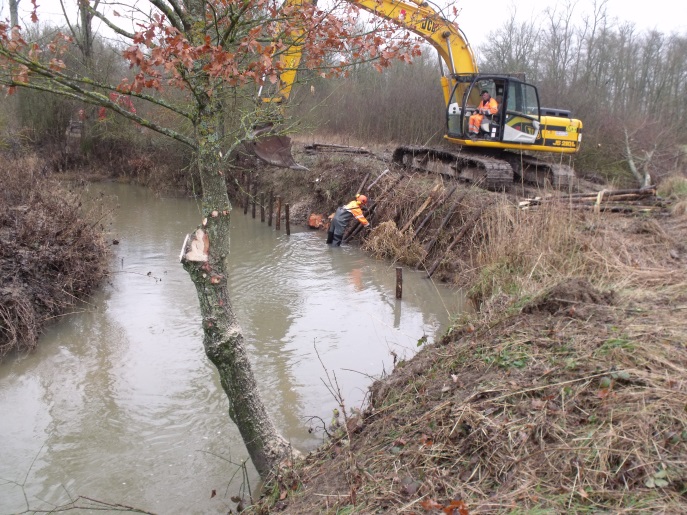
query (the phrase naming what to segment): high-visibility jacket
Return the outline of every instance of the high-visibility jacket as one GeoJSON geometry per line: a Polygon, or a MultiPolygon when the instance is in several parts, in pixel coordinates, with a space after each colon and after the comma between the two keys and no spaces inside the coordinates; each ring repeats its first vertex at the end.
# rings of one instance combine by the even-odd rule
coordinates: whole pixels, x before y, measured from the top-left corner
{"type": "Polygon", "coordinates": [[[478,107],[478,111],[482,114],[486,114],[493,115],[497,113],[498,109],[498,105],[497,101],[493,98],[489,98],[486,102],[483,100],[478,107]]]}
{"type": "Polygon", "coordinates": [[[490,100],[480,102],[477,109],[469,118],[469,132],[474,133],[478,133],[485,114],[486,115],[492,116],[498,112],[498,102],[493,98],[488,99],[490,100]]]}
{"type": "Polygon", "coordinates": [[[369,225],[368,221],[363,214],[361,207],[361,203],[356,200],[353,200],[344,206],[343,209],[351,214],[359,222],[365,226],[369,225]]]}

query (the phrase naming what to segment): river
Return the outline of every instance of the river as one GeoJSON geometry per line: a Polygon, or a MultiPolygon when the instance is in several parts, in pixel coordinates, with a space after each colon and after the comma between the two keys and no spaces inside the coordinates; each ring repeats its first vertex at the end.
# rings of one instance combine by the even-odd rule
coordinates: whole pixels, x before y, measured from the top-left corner
{"type": "MultiPolygon", "coordinates": [[[[236,505],[229,498],[256,487],[259,478],[247,459],[245,447],[228,415],[228,405],[214,368],[204,354],[198,304],[193,285],[178,261],[184,236],[196,226],[201,216],[195,200],[157,197],[146,189],[114,183],[88,185],[91,194],[102,192],[119,203],[110,229],[114,241],[112,273],[100,292],[47,329],[36,351],[27,356],[9,356],[0,367],[0,515],[61,506],[80,495],[162,514],[225,513],[236,505]]],[[[372,378],[392,371],[394,358],[412,357],[423,335],[431,342],[435,334],[449,324],[449,316],[465,309],[460,291],[437,285],[412,270],[404,270],[403,300],[395,300],[395,267],[388,262],[370,259],[353,246],[327,247],[322,232],[293,228],[290,236],[238,209],[232,213],[230,290],[264,400],[280,431],[301,451],[311,450],[323,441],[322,420],[328,423],[337,404],[330,391],[334,378],[348,408],[362,405],[372,378]]]]}

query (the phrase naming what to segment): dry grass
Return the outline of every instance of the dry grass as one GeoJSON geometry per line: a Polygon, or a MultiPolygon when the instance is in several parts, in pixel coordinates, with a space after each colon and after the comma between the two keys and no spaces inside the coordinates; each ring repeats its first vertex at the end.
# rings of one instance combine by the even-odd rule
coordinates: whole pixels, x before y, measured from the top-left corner
{"type": "Polygon", "coordinates": [[[0,357],[12,350],[30,350],[35,346],[42,327],[51,319],[60,314],[90,293],[107,271],[107,247],[104,241],[101,223],[104,215],[102,203],[94,202],[92,211],[84,211],[79,197],[48,177],[45,163],[34,157],[0,160],[0,250],[0,357]]]}
{"type": "Polygon", "coordinates": [[[564,207],[553,205],[543,206],[533,211],[518,211],[506,201],[501,201],[482,217],[480,225],[473,233],[471,267],[479,272],[473,282],[471,293],[476,300],[483,301],[501,293],[528,296],[566,278],[580,276],[588,278],[593,284],[603,287],[613,284],[617,289],[626,286],[657,287],[674,283],[673,270],[665,266],[670,257],[670,251],[679,242],[672,237],[653,219],[613,217],[606,215],[568,210],[564,207]],[[647,239],[652,248],[652,252],[646,252],[647,239]]]}
{"type": "Polygon", "coordinates": [[[685,332],[651,330],[637,320],[624,326],[618,335],[592,320],[567,319],[551,336],[547,316],[530,318],[528,331],[508,323],[499,329],[507,331],[485,342],[480,331],[434,350],[429,369],[409,380],[401,391],[389,391],[386,397],[376,399],[370,420],[370,431],[381,431],[377,439],[387,442],[376,456],[360,455],[357,465],[379,479],[363,512],[386,502],[398,506],[421,495],[447,504],[448,499],[463,498],[473,512],[548,510],[556,513],[585,510],[682,512],[687,505],[682,495],[687,477],[685,418],[684,354],[678,361],[670,358],[685,332]],[[416,401],[393,415],[395,420],[403,420],[405,425],[394,425],[394,432],[383,429],[393,423],[384,412],[413,393],[416,401]],[[595,333],[580,339],[581,324],[595,333]],[[415,491],[409,492],[403,485],[415,483],[415,491]],[[378,494],[382,492],[395,493],[392,498],[378,494]]]}
{"type": "Polygon", "coordinates": [[[393,221],[387,221],[380,224],[374,228],[371,234],[365,241],[362,247],[364,251],[368,252],[373,256],[380,259],[387,259],[393,262],[413,266],[420,262],[424,255],[423,249],[417,241],[412,238],[412,232],[401,233],[393,221]]]}
{"type": "Polygon", "coordinates": [[[684,200],[679,202],[674,205],[672,210],[672,214],[677,217],[685,217],[687,214],[687,200],[684,200]]]}
{"type": "Polygon", "coordinates": [[[674,175],[664,179],[659,186],[658,191],[659,195],[665,198],[681,200],[687,199],[687,178],[682,175],[674,175]]]}

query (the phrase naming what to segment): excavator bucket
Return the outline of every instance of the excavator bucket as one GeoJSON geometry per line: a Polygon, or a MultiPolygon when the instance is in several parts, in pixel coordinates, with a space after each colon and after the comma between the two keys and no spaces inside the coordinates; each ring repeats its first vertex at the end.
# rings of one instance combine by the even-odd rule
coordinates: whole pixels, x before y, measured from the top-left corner
{"type": "Polygon", "coordinates": [[[298,170],[308,171],[308,169],[296,162],[291,152],[291,141],[289,137],[281,135],[274,134],[273,125],[267,125],[254,129],[251,139],[244,142],[247,151],[253,154],[265,162],[274,166],[298,170]]]}

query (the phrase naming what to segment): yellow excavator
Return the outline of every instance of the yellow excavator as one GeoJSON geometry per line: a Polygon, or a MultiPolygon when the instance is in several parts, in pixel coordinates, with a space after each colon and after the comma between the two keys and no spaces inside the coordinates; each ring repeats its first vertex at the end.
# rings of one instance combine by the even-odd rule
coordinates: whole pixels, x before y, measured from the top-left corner
{"type": "MultiPolygon", "coordinates": [[[[568,110],[541,108],[536,87],[524,81],[522,74],[480,74],[472,51],[462,30],[424,2],[416,0],[346,0],[375,15],[390,20],[427,40],[438,52],[443,62],[440,81],[446,105],[446,127],[445,140],[451,144],[443,148],[404,146],[395,149],[392,160],[405,166],[433,172],[480,184],[490,189],[499,189],[513,182],[522,181],[539,184],[548,182],[557,187],[566,187],[574,176],[572,169],[560,160],[538,160],[530,152],[544,152],[564,155],[579,151],[582,133],[582,121],[572,118],[568,110]],[[490,117],[484,117],[476,135],[469,133],[469,118],[477,109],[484,90],[498,103],[498,111],[490,117]]],[[[258,157],[273,165],[298,168],[291,154],[289,138],[269,135],[269,126],[252,141],[253,150],[258,157]]],[[[262,88],[257,95],[263,104],[281,104],[288,99],[295,80],[302,51],[300,45],[294,44],[281,57],[283,69],[275,96],[263,96],[262,88]]],[[[300,5],[311,0],[285,0],[290,4],[300,5]]]]}

